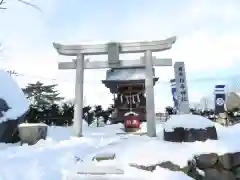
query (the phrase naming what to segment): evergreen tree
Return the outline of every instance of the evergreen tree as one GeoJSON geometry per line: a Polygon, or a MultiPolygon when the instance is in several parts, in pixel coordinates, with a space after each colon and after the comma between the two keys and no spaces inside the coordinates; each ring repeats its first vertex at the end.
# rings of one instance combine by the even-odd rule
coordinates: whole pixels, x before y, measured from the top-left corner
{"type": "Polygon", "coordinates": [[[28,123],[39,123],[40,121],[39,115],[40,115],[39,111],[35,108],[32,106],[31,105],[28,113],[26,117],[28,123]]]}
{"type": "Polygon", "coordinates": [[[197,115],[197,111],[196,108],[190,108],[190,112],[195,115],[197,115]]]}
{"type": "Polygon", "coordinates": [[[45,85],[39,81],[38,81],[34,84],[29,83],[26,87],[22,89],[24,93],[31,102],[33,106],[39,108],[39,109],[43,109],[43,107],[48,107],[57,102],[63,99],[62,97],[59,97],[59,94],[57,90],[55,90],[56,84],[50,85],[45,85]]]}
{"type": "Polygon", "coordinates": [[[115,108],[115,105],[111,104],[107,109],[108,110],[104,110],[101,114],[102,118],[103,117],[105,125],[109,119],[110,115],[111,115],[115,108]]]}
{"type": "Polygon", "coordinates": [[[167,115],[173,115],[174,113],[174,108],[170,106],[166,106],[168,107],[165,107],[165,111],[169,114],[167,115]]]}
{"type": "Polygon", "coordinates": [[[103,112],[103,109],[101,105],[96,105],[95,107],[94,114],[95,112],[95,116],[97,119],[97,127],[99,127],[99,117],[102,116],[103,112]]]}
{"type": "Polygon", "coordinates": [[[83,117],[88,124],[89,127],[92,123],[94,119],[94,112],[91,112],[92,107],[90,106],[87,106],[83,107],[83,117]]]}
{"type": "Polygon", "coordinates": [[[66,102],[64,103],[63,103],[61,107],[62,107],[62,114],[61,114],[63,118],[64,118],[66,122],[65,121],[66,125],[70,126],[68,125],[72,125],[73,121],[74,111],[74,104],[70,102],[66,102]]]}

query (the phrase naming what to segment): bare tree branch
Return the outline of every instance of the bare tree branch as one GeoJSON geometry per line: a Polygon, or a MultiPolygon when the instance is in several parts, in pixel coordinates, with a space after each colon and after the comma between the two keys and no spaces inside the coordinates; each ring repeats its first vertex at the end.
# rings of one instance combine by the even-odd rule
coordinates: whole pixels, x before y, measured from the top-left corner
{"type": "Polygon", "coordinates": [[[0,9],[7,9],[3,7],[1,7],[5,2],[4,0],[0,0],[0,5],[0,9]]]}
{"type": "MultiPolygon", "coordinates": [[[[43,11],[36,5],[26,1],[22,0],[16,0],[18,1],[32,7],[40,11],[41,12],[43,11]]],[[[2,0],[2,1],[3,1],[4,0],[2,0]]]]}
{"type": "MultiPolygon", "coordinates": [[[[24,0],[16,0],[18,1],[25,4],[26,5],[30,6],[40,11],[41,12],[43,11],[36,5],[32,3],[28,2],[24,0]]],[[[1,6],[7,2],[4,0],[0,0],[0,10],[3,9],[7,9],[4,7],[1,6]]]]}

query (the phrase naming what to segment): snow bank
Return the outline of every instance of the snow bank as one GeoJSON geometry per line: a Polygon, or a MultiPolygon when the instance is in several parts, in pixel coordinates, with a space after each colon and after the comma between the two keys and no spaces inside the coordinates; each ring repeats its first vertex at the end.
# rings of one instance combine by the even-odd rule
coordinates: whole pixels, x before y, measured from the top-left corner
{"type": "MultiPolygon", "coordinates": [[[[71,137],[71,131],[72,127],[49,127],[48,139],[40,141],[34,146],[22,146],[12,145],[10,146],[1,144],[0,159],[0,180],[16,180],[41,179],[48,180],[71,179],[86,179],[77,176],[77,172],[92,165],[94,167],[99,166],[110,171],[107,167],[115,167],[124,170],[124,175],[114,179],[124,179],[153,180],[157,179],[172,180],[180,179],[187,180],[192,179],[181,172],[173,172],[167,169],[159,168],[153,172],[143,171],[129,166],[129,163],[135,163],[141,165],[148,165],[155,164],[166,161],[170,161],[183,167],[189,159],[198,154],[215,152],[219,154],[223,154],[227,152],[235,152],[240,151],[240,125],[238,124],[232,127],[228,127],[216,126],[220,140],[215,141],[209,140],[205,142],[183,143],[173,143],[163,141],[163,134],[162,125],[157,123],[158,138],[150,138],[146,136],[128,135],[116,135],[122,126],[121,124],[109,125],[100,128],[84,126],[84,137],[79,138],[71,137]],[[98,162],[92,162],[93,157],[99,154],[111,153],[113,151],[116,155],[116,159],[98,162]]],[[[102,177],[99,179],[112,179],[112,175],[108,177],[102,177]]],[[[142,123],[143,131],[146,124],[142,123]]],[[[194,121],[193,115],[190,116],[194,121]]],[[[89,180],[90,176],[85,178],[89,180]]],[[[192,128],[194,126],[187,126],[192,128]]]]}
{"type": "Polygon", "coordinates": [[[29,109],[29,105],[28,101],[25,96],[21,89],[19,88],[17,84],[8,73],[3,70],[0,70],[0,81],[1,85],[0,90],[0,98],[6,101],[6,102],[10,108],[8,111],[3,113],[4,116],[0,118],[0,122],[3,122],[9,120],[14,120],[16,119],[25,113],[29,109]]]}
{"type": "MultiPolygon", "coordinates": [[[[158,179],[167,180],[193,180],[193,179],[182,172],[174,172],[167,169],[159,168],[155,168],[157,169],[153,172],[143,171],[135,168],[131,168],[125,169],[125,173],[128,173],[123,175],[110,174],[112,173],[116,171],[116,170],[110,168],[105,170],[107,171],[105,172],[111,172],[107,175],[102,176],[97,175],[91,176],[87,175],[83,175],[79,176],[79,175],[70,174],[68,175],[68,179],[75,180],[118,180],[160,180],[158,179]]],[[[94,169],[91,170],[94,171],[94,169]]]]}
{"type": "Polygon", "coordinates": [[[47,125],[48,124],[40,123],[23,123],[19,124],[19,127],[29,127],[38,126],[42,126],[46,127],[47,125]]]}
{"type": "Polygon", "coordinates": [[[164,123],[164,127],[165,131],[172,132],[174,128],[178,128],[181,127],[187,129],[205,129],[208,127],[213,127],[214,125],[214,123],[210,120],[201,116],[189,114],[184,114],[182,115],[172,115],[170,119],[164,123]]]}

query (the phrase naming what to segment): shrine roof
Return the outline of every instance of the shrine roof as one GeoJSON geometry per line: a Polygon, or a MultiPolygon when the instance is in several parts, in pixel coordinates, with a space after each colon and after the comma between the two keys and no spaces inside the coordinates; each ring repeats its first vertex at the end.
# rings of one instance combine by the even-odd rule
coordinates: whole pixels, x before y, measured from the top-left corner
{"type": "MultiPolygon", "coordinates": [[[[117,69],[111,69],[106,72],[106,81],[122,81],[141,80],[145,80],[145,68],[121,68],[117,69]]],[[[155,75],[155,70],[154,73],[155,75]]]]}

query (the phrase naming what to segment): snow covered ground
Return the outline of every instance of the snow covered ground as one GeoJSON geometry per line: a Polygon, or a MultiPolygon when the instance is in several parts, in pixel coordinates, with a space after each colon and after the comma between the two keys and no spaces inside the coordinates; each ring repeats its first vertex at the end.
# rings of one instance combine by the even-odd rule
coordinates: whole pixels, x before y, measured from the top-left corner
{"type": "MultiPolygon", "coordinates": [[[[186,165],[186,161],[196,154],[214,152],[221,154],[240,150],[240,139],[238,138],[240,134],[240,125],[236,125],[228,128],[215,124],[219,135],[219,141],[214,141],[210,140],[205,142],[185,143],[172,143],[163,141],[163,124],[158,122],[157,127],[158,138],[148,138],[147,136],[119,134],[121,125],[108,125],[104,127],[89,127],[84,123],[84,137],[80,138],[71,137],[71,128],[55,127],[49,127],[49,132],[47,140],[39,141],[35,146],[20,146],[17,144],[12,145],[0,144],[0,180],[61,180],[86,179],[91,179],[89,176],[77,175],[77,173],[87,169],[93,171],[103,168],[109,172],[114,171],[111,169],[119,169],[124,171],[124,175],[112,175],[104,176],[104,179],[159,179],[160,176],[162,180],[176,180],[181,178],[183,180],[190,180],[191,178],[181,172],[173,172],[163,168],[159,168],[152,173],[140,170],[129,166],[129,163],[134,163],[147,165],[169,160],[176,164],[182,166],[186,165]],[[116,159],[98,162],[93,162],[92,158],[100,153],[116,153],[116,159]]],[[[146,124],[142,124],[142,132],[146,131],[146,124]]],[[[92,179],[101,179],[101,177],[95,177],[92,179]]]]}

